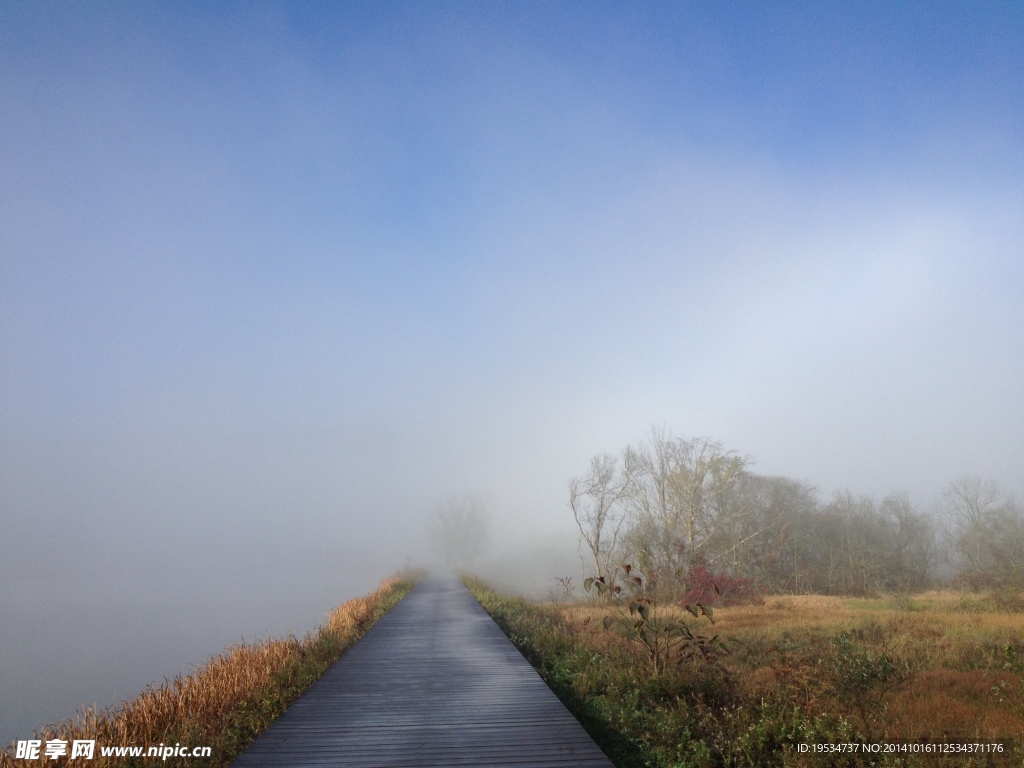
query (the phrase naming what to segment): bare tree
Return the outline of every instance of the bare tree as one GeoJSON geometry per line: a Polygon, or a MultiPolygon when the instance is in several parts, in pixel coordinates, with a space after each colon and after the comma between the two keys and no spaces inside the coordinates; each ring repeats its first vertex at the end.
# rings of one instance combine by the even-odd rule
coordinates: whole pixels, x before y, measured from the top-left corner
{"type": "Polygon", "coordinates": [[[923,589],[927,586],[931,573],[938,561],[935,526],[932,520],[914,507],[906,493],[894,493],[885,498],[879,511],[894,533],[889,542],[885,570],[886,587],[903,591],[923,589]]]}
{"type": "Polygon", "coordinates": [[[619,538],[628,517],[628,507],[623,503],[632,489],[634,464],[628,455],[620,470],[618,460],[607,454],[592,457],[588,473],[580,477],[571,479],[569,483],[569,504],[580,532],[580,544],[588,549],[595,578],[609,577],[614,567],[613,562],[618,556],[619,538]]]}
{"type": "Polygon", "coordinates": [[[990,582],[993,586],[1018,590],[1024,589],[1024,515],[1016,504],[1012,502],[1000,525],[1000,536],[992,542],[991,556],[992,562],[992,578],[990,582]]]}
{"type": "Polygon", "coordinates": [[[807,578],[800,573],[806,554],[808,518],[818,510],[813,488],[786,477],[758,475],[744,471],[739,477],[730,495],[735,497],[729,507],[740,514],[724,515],[710,545],[718,558],[718,562],[725,563],[732,576],[753,578],[772,591],[799,590],[807,578]]]}
{"type": "Polygon", "coordinates": [[[973,587],[1016,580],[1022,566],[1016,561],[1016,555],[1021,546],[1017,541],[1024,527],[1020,510],[1012,496],[1002,491],[994,481],[971,477],[962,477],[952,483],[943,494],[941,508],[946,520],[947,529],[960,569],[959,578],[973,587]]]}
{"type": "Polygon", "coordinates": [[[596,577],[609,578],[618,563],[629,562],[644,572],[644,585],[665,599],[674,598],[708,578],[756,579],[760,586],[774,591],[815,592],[842,594],[920,590],[951,573],[939,570],[944,561],[957,566],[959,581],[975,588],[1024,588],[1024,510],[993,482],[967,477],[952,483],[943,495],[941,507],[946,537],[939,537],[940,519],[915,507],[906,493],[892,493],[880,502],[845,491],[836,492],[827,503],[819,503],[814,488],[785,477],[761,477],[748,471],[745,459],[709,438],[683,439],[653,428],[647,441],[626,448],[618,458],[603,454],[592,458],[588,472],[569,482],[569,505],[580,532],[580,551],[596,577]]]}
{"type": "Polygon", "coordinates": [[[490,534],[490,516],[485,498],[476,496],[454,497],[443,503],[439,503],[435,508],[433,539],[434,547],[446,564],[455,569],[463,569],[472,566],[488,547],[490,534]]]}
{"type": "Polygon", "coordinates": [[[636,521],[629,535],[631,546],[647,573],[649,583],[670,590],[681,590],[694,557],[702,554],[709,562],[724,553],[705,549],[718,528],[746,511],[731,494],[745,467],[745,461],[734,453],[726,451],[720,443],[704,438],[686,440],[673,437],[662,431],[652,430],[650,442],[627,454],[634,463],[636,479],[630,499],[636,521]]]}

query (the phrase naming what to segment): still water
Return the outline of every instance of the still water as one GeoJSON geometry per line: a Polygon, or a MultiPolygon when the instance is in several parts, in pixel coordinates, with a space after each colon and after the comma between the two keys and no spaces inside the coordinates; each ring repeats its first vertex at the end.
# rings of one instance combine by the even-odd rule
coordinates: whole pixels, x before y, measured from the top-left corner
{"type": "Polygon", "coordinates": [[[31,737],[35,728],[72,717],[81,706],[96,704],[104,709],[192,668],[235,643],[271,636],[301,635],[320,626],[331,607],[370,591],[385,574],[366,568],[297,568],[289,574],[250,572],[233,576],[223,573],[169,577],[141,573],[125,578],[7,577],[0,584],[0,745],[31,737]]]}

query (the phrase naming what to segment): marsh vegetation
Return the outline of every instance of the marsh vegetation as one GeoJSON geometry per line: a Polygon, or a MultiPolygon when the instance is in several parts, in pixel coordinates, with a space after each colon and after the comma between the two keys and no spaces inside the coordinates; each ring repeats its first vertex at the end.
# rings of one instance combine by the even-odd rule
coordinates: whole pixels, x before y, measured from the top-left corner
{"type": "Polygon", "coordinates": [[[477,595],[622,766],[949,764],[972,765],[1023,759],[1019,740],[1005,745],[1013,754],[961,757],[814,754],[798,751],[801,743],[987,741],[1024,735],[1024,510],[993,481],[966,476],[954,480],[929,507],[897,491],[879,501],[844,490],[822,502],[814,488],[791,478],[754,474],[750,460],[708,438],[684,439],[654,428],[647,439],[614,455],[595,455],[585,473],[569,481],[568,506],[579,531],[583,594],[568,576],[556,579],[550,604],[537,606],[500,596],[476,582],[477,595]]]}
{"type": "MultiPolygon", "coordinates": [[[[613,598],[536,604],[495,592],[482,583],[469,579],[475,595],[620,768],[650,766],[1021,765],[1024,750],[1018,738],[1024,730],[1024,612],[997,597],[942,591],[864,598],[806,595],[767,596],[753,604],[718,607],[713,631],[728,642],[728,654],[678,653],[659,670],[652,666],[647,648],[607,618],[623,610],[613,598]],[[1007,738],[1004,754],[983,756],[844,755],[800,753],[799,745],[812,743],[990,741],[1007,738]]],[[[680,606],[659,606],[662,617],[693,624],[693,615],[680,606]]]]}

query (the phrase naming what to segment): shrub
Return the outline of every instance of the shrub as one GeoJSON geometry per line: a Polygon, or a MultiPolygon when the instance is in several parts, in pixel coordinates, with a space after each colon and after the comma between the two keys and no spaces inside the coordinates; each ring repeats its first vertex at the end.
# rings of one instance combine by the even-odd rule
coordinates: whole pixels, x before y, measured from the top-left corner
{"type": "Polygon", "coordinates": [[[747,605],[760,605],[764,603],[764,591],[752,578],[734,577],[723,572],[713,573],[703,561],[696,561],[688,571],[686,583],[690,588],[681,601],[682,605],[694,604],[728,606],[747,605]]]}
{"type": "Polygon", "coordinates": [[[856,633],[843,631],[832,640],[830,652],[819,664],[832,688],[837,701],[853,710],[859,717],[868,737],[877,737],[876,727],[884,720],[887,708],[884,698],[886,693],[907,681],[910,676],[909,664],[884,651],[875,650],[856,642],[856,633]]]}

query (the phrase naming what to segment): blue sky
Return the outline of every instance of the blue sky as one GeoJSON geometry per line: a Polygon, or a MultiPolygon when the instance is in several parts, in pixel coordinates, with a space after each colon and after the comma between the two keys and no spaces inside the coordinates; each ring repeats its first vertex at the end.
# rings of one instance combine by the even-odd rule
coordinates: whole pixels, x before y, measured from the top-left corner
{"type": "Polygon", "coordinates": [[[344,557],[375,577],[420,548],[431,507],[452,493],[487,493],[505,539],[571,541],[565,484],[596,452],[615,452],[657,424],[684,436],[709,435],[753,459],[755,470],[873,496],[906,489],[925,508],[956,475],[981,474],[1024,496],[1024,48],[1024,7],[1017,3],[345,3],[158,5],[2,2],[0,6],[0,542],[0,577],[14,579],[38,569],[38,552],[59,547],[52,572],[89,575],[235,573],[262,563],[300,591],[318,558],[344,557]]]}
{"type": "MultiPolygon", "coordinates": [[[[172,451],[249,465],[254,444],[273,444],[276,432],[320,432],[356,451],[374,434],[390,476],[442,441],[453,445],[450,460],[424,470],[423,503],[457,485],[520,487],[520,501],[557,507],[564,488],[550,484],[597,451],[618,449],[658,422],[681,434],[713,434],[774,472],[877,494],[894,485],[925,496],[958,472],[988,472],[1015,488],[1021,464],[1021,265],[1023,12],[1017,4],[651,4],[317,4],[208,6],[2,5],[2,351],[4,450],[42,474],[24,445],[61,452],[135,454],[146,446],[187,484],[172,451]],[[521,476],[501,480],[508,454],[536,452],[551,473],[543,493],[521,476]]],[[[29,519],[9,500],[4,513],[29,519]]],[[[15,497],[33,498],[14,478],[15,497]]]]}

